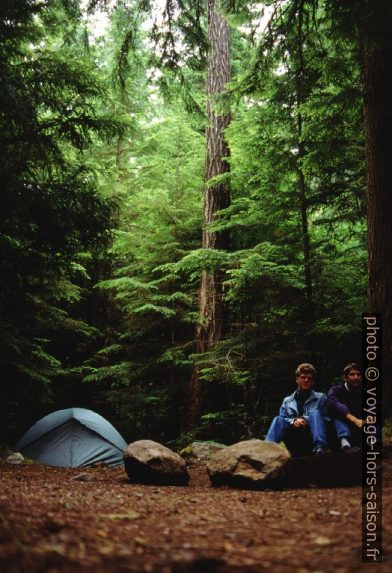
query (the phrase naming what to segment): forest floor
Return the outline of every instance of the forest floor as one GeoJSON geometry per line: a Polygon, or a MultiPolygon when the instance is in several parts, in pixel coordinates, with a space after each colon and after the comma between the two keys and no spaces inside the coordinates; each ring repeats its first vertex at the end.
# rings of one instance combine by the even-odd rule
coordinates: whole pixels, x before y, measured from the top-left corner
{"type": "Polygon", "coordinates": [[[383,532],[384,564],[361,564],[361,487],[288,489],[280,491],[255,491],[211,487],[204,464],[190,466],[191,481],[187,487],[144,486],[130,483],[123,468],[92,468],[62,469],[34,464],[12,465],[0,462],[0,570],[4,573],[118,573],[129,572],[190,573],[257,572],[267,570],[271,572],[323,572],[392,571],[392,449],[384,455],[383,480],[383,532]],[[86,482],[75,479],[82,473],[86,482]]]}

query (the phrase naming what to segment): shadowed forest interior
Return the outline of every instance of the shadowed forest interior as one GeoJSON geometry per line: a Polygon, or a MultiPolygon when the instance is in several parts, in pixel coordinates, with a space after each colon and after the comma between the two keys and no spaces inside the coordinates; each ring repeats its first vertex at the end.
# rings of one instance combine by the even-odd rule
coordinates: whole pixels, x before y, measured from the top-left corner
{"type": "Polygon", "coordinates": [[[75,406],[94,410],[112,422],[128,442],[144,437],[181,447],[194,439],[211,439],[227,444],[244,439],[263,436],[284,395],[294,392],[294,371],[299,362],[311,362],[317,369],[316,389],[325,391],[341,377],[344,364],[361,360],[362,312],[383,312],[384,402],[386,416],[391,414],[392,298],[392,258],[388,214],[392,212],[391,182],[392,82],[392,3],[330,0],[272,0],[253,3],[242,0],[79,1],[75,0],[15,0],[0,3],[1,212],[0,347],[2,397],[0,403],[0,443],[13,445],[33,422],[51,411],[75,406]]]}

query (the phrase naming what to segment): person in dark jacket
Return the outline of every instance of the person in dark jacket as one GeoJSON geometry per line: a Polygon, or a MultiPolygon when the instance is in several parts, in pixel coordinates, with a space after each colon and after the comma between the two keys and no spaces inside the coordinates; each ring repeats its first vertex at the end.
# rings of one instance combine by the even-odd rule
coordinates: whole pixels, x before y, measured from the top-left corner
{"type": "Polygon", "coordinates": [[[361,446],[362,436],[362,429],[364,422],[362,418],[362,390],[361,385],[362,379],[359,367],[354,363],[350,363],[343,369],[343,381],[331,387],[328,392],[326,404],[327,408],[327,412],[333,422],[340,445],[341,451],[353,451],[353,447],[356,449],[361,446]]]}
{"type": "Polygon", "coordinates": [[[304,363],[299,365],[295,372],[297,388],[295,392],[284,399],[278,415],[273,419],[265,440],[279,443],[283,441],[293,456],[307,455],[313,452],[317,455],[326,453],[326,426],[324,414],[325,406],[325,394],[313,390],[314,381],[316,373],[314,366],[310,364],[304,363]]]}

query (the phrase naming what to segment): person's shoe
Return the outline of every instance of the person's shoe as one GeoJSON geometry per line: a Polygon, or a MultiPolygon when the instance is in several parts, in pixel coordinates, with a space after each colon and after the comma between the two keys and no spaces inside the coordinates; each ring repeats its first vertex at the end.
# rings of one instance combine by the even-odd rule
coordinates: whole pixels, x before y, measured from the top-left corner
{"type": "Polygon", "coordinates": [[[317,446],[313,451],[313,455],[323,455],[327,453],[326,448],[323,446],[317,446]]]}
{"type": "Polygon", "coordinates": [[[342,437],[340,440],[340,447],[343,452],[351,447],[351,445],[349,441],[346,437],[342,437]]]}

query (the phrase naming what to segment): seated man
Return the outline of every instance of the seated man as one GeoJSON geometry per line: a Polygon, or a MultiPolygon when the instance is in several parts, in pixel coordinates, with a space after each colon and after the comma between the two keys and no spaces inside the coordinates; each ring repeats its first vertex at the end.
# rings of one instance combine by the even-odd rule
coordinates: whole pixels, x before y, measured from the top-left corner
{"type": "Polygon", "coordinates": [[[288,449],[294,456],[310,454],[312,452],[317,455],[325,453],[327,440],[326,433],[326,425],[323,411],[325,404],[325,394],[313,391],[313,387],[316,371],[313,365],[305,363],[299,365],[295,372],[297,389],[294,393],[284,399],[278,416],[273,419],[265,440],[278,443],[283,441],[288,449]]]}
{"type": "Polygon", "coordinates": [[[343,381],[331,387],[327,395],[327,412],[333,422],[340,445],[341,450],[349,452],[356,450],[361,446],[363,421],[362,418],[362,402],[361,373],[359,367],[354,363],[350,363],[343,369],[343,381]]]}

